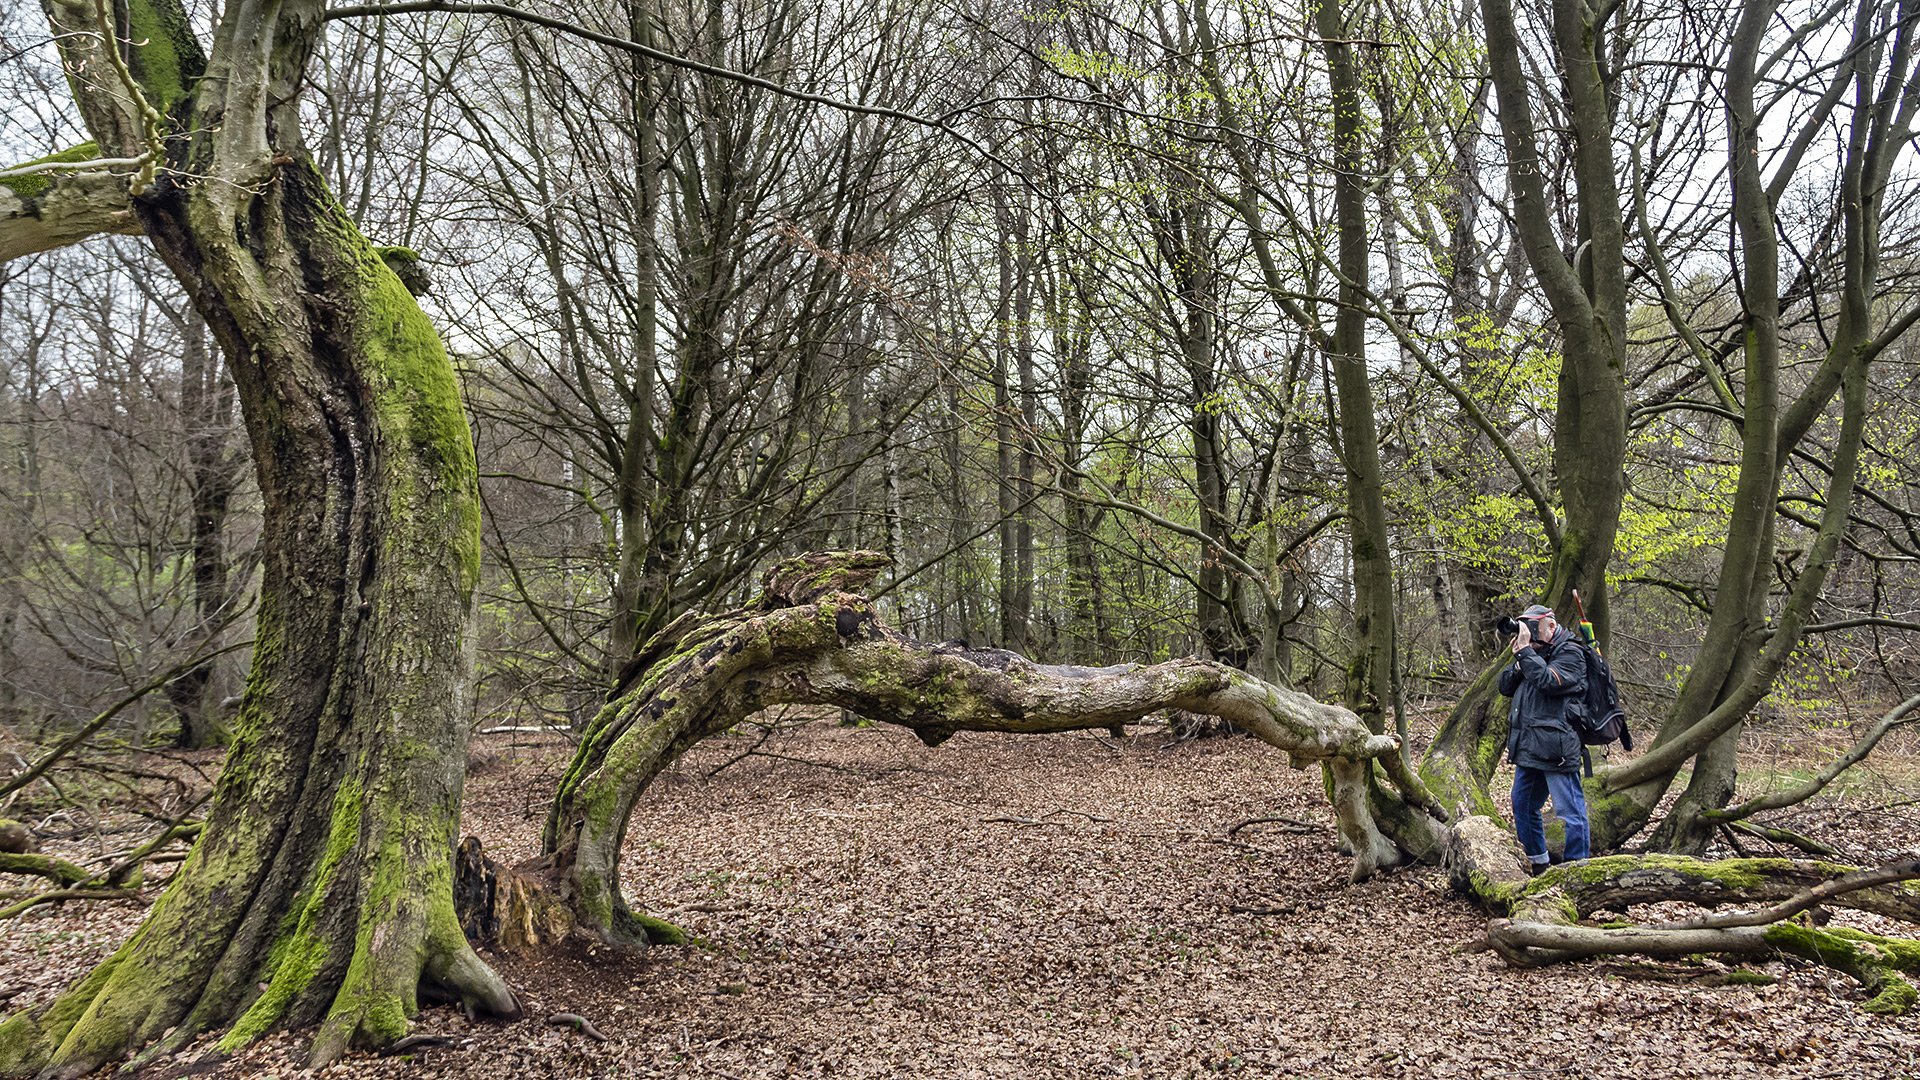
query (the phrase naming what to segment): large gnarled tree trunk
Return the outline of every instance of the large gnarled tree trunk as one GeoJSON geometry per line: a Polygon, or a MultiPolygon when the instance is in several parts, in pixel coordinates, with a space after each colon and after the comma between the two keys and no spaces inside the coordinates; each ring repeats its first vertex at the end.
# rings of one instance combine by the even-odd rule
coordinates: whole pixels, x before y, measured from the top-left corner
{"type": "Polygon", "coordinates": [[[235,1049],[275,1025],[321,1023],[313,1058],[324,1062],[354,1043],[382,1044],[404,1034],[423,986],[496,1014],[515,1011],[514,997],[470,949],[453,912],[451,858],[462,786],[471,599],[478,572],[478,499],[472,446],[444,346],[406,288],[327,190],[300,141],[297,92],[322,21],[320,0],[229,3],[205,62],[178,0],[132,0],[115,30],[128,78],[111,86],[91,2],[59,0],[53,12],[81,107],[107,156],[138,157],[156,129],[170,133],[161,177],[131,200],[133,211],[228,353],[254,452],[263,502],[264,588],[251,678],[202,837],[142,926],[118,952],[42,1011],[16,1013],[0,1026],[0,1074],[82,1074],[144,1046],[162,1054],[209,1030],[229,1029],[220,1046],[235,1049]]]}

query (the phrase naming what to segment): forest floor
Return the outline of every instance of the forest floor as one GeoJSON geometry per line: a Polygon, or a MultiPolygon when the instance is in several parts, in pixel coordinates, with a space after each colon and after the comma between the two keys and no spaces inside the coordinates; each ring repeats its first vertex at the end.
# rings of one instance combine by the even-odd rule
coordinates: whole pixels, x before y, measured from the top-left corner
{"type": "MultiPolygon", "coordinates": [[[[747,734],[707,741],[652,786],[631,823],[625,879],[630,900],[687,928],[699,941],[634,957],[575,952],[538,959],[493,958],[527,1004],[528,1019],[511,1025],[467,1021],[451,1008],[427,1009],[415,1030],[453,1036],[456,1044],[400,1057],[353,1056],[321,1073],[330,1077],[919,1077],[1284,1076],[1339,1077],[1920,1077],[1920,1014],[1892,1019],[1861,1013],[1859,987],[1829,970],[1781,961],[1754,966],[1774,983],[1742,984],[1716,962],[1590,962],[1524,973],[1464,947],[1480,936],[1486,919],[1429,867],[1393,872],[1355,886],[1338,856],[1318,770],[1292,772],[1281,755],[1251,740],[963,735],[930,750],[901,730],[812,724],[757,745],[747,734]],[[557,1011],[583,1015],[607,1036],[603,1043],[544,1019],[557,1011]]],[[[139,920],[139,904],[106,902],[44,909],[0,926],[0,985],[20,1008],[41,1001],[110,951],[139,920]]],[[[1794,822],[1868,863],[1920,846],[1920,752],[1890,745],[1837,795],[1802,809],[1794,822]]],[[[567,754],[564,742],[493,735],[477,748],[465,823],[504,862],[534,852],[546,800],[567,754]]],[[[168,1068],[162,1075],[295,1077],[309,1033],[277,1033],[227,1062],[168,1068]]],[[[1784,781],[1822,757],[1766,737],[1753,739],[1752,774],[1784,781]]]]}

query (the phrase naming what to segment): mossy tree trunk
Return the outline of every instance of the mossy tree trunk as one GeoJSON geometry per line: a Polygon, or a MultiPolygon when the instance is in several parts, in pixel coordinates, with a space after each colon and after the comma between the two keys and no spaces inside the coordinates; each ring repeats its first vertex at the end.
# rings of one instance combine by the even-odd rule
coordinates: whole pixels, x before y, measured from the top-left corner
{"type": "MultiPolygon", "coordinates": [[[[320,1022],[314,1060],[401,1036],[424,988],[498,1014],[516,1011],[513,995],[468,947],[451,904],[452,855],[462,783],[471,598],[478,571],[478,495],[472,446],[445,348],[410,294],[326,188],[300,141],[297,91],[323,16],[321,0],[236,0],[227,6],[205,61],[178,0],[133,0],[117,29],[133,80],[172,133],[161,179],[133,200],[135,214],[229,356],[262,490],[264,570],[255,655],[230,754],[199,842],[140,928],[119,951],[43,1010],[16,1013],[0,1025],[0,1074],[80,1075],[139,1048],[163,1054],[210,1030],[227,1029],[221,1047],[235,1049],[272,1027],[320,1022]]],[[[146,143],[137,98],[100,83],[107,60],[89,29],[92,5],[60,1],[53,12],[75,87],[84,116],[108,154],[138,154],[146,143]]]]}
{"type": "MultiPolygon", "coordinates": [[[[1512,195],[1514,226],[1527,262],[1548,301],[1562,350],[1552,451],[1562,520],[1545,523],[1554,551],[1541,599],[1573,623],[1572,591],[1579,590],[1603,635],[1607,605],[1605,579],[1623,504],[1626,439],[1625,351],[1627,300],[1623,246],[1625,235],[1613,152],[1612,109],[1601,52],[1607,45],[1602,13],[1580,0],[1554,0],[1551,7],[1551,44],[1573,139],[1570,166],[1574,187],[1574,236],[1563,241],[1555,229],[1520,39],[1509,0],[1481,0],[1493,84],[1512,195]]],[[[1502,655],[1480,674],[1450,712],[1421,767],[1422,776],[1444,804],[1456,812],[1487,813],[1493,807],[1486,790],[1504,749],[1509,720],[1494,677],[1509,659],[1502,655]]]]}
{"type": "Polygon", "coordinates": [[[1920,941],[1846,929],[1821,929],[1807,913],[1820,906],[1850,908],[1913,924],[1920,923],[1920,861],[1910,860],[1864,870],[1829,863],[1747,858],[1707,861],[1677,855],[1605,856],[1556,867],[1533,879],[1523,869],[1525,856],[1510,832],[1490,818],[1472,817],[1456,825],[1447,855],[1451,880],[1457,889],[1477,899],[1493,913],[1485,944],[1515,967],[1537,967],[1608,954],[1671,957],[1716,953],[1736,960],[1794,956],[1853,976],[1870,995],[1860,1006],[1867,1012],[1905,1014],[1919,998],[1907,976],[1920,974],[1920,941]],[[1635,904],[1680,901],[1713,908],[1736,906],[1751,910],[1721,911],[1685,920],[1643,925],[1615,922],[1600,927],[1587,922],[1597,911],[1625,913],[1635,904]]]}
{"type": "Polygon", "coordinates": [[[519,868],[523,878],[542,877],[572,911],[576,928],[606,941],[644,943],[649,926],[627,909],[618,889],[618,862],[633,807],[652,779],[692,744],[771,704],[832,704],[875,720],[909,727],[931,746],[962,730],[1039,733],[1106,728],[1167,707],[1222,717],[1288,754],[1295,767],[1325,761],[1333,768],[1333,802],[1343,842],[1354,854],[1357,878],[1398,860],[1399,853],[1374,822],[1367,796],[1371,760],[1396,751],[1396,739],[1372,733],[1350,712],[1262,682],[1223,664],[1194,660],[1100,668],[1039,666],[1012,652],[927,645],[904,638],[883,624],[867,601],[853,592],[886,564],[877,552],[803,556],[774,568],[760,597],[746,609],[706,618],[683,617],[637,653],[612,700],[588,729],[551,805],[541,858],[519,868]]]}
{"type": "MultiPolygon", "coordinates": [[[[1738,389],[1714,381],[1723,408],[1739,418],[1740,468],[1708,629],[1675,705],[1646,756],[1601,774],[1595,842],[1617,841],[1642,828],[1680,769],[1692,762],[1691,779],[1650,840],[1658,849],[1702,853],[1735,790],[1737,745],[1744,718],[1764,698],[1803,637],[1845,538],[1870,406],[1869,365],[1903,328],[1904,315],[1875,317],[1882,217],[1890,178],[1912,136],[1919,77],[1911,69],[1919,43],[1908,23],[1889,34],[1880,5],[1855,4],[1849,45],[1828,94],[1805,118],[1787,153],[1763,153],[1760,55],[1778,11],[1774,0],[1747,0],[1738,10],[1727,72],[1728,173],[1739,246],[1743,380],[1738,389]],[[1792,398],[1783,397],[1779,233],[1775,211],[1816,133],[1830,129],[1837,106],[1848,108],[1838,174],[1839,245],[1830,257],[1839,270],[1831,328],[1822,362],[1792,398]],[[1776,575],[1777,525],[1785,466],[1794,456],[1813,457],[1804,443],[1837,394],[1841,403],[1839,430],[1822,465],[1828,475],[1816,534],[1783,602],[1770,606],[1776,575]]],[[[1671,303],[1668,316],[1690,343],[1702,338],[1671,303]]]]}

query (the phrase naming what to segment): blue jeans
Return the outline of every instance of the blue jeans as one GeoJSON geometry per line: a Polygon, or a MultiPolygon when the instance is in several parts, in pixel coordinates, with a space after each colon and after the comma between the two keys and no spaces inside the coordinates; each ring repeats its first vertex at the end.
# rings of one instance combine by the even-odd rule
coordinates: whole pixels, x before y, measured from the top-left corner
{"type": "Polygon", "coordinates": [[[1569,860],[1589,858],[1589,825],[1581,778],[1577,772],[1550,771],[1524,766],[1516,766],[1512,792],[1512,800],[1516,833],[1530,860],[1536,864],[1546,864],[1549,858],[1541,808],[1550,793],[1556,811],[1565,823],[1565,858],[1569,860]]]}

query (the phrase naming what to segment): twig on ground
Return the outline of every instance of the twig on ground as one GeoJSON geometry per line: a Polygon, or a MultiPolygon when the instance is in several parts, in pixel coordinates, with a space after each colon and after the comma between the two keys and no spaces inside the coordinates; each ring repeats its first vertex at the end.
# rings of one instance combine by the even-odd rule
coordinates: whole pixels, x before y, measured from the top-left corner
{"type": "Polygon", "coordinates": [[[584,1017],[578,1014],[569,1012],[561,1012],[550,1015],[547,1019],[547,1023],[558,1026],[569,1026],[580,1033],[600,1042],[608,1041],[607,1036],[584,1017]]]}
{"type": "Polygon", "coordinates": [[[106,900],[121,899],[142,900],[139,891],[134,889],[75,888],[55,890],[28,897],[0,910],[0,921],[5,921],[43,904],[62,902],[69,900],[106,900]]]}
{"type": "Polygon", "coordinates": [[[1224,830],[1224,836],[1231,837],[1251,825],[1272,823],[1288,826],[1281,831],[1292,833],[1304,833],[1324,830],[1326,826],[1285,816],[1263,816],[1245,819],[1230,826],[1224,830]]]}
{"type": "Polygon", "coordinates": [[[1723,822],[1720,826],[1720,831],[1732,850],[1740,857],[1744,858],[1751,857],[1747,849],[1740,843],[1739,839],[1730,824],[1723,822]]]}
{"type": "Polygon", "coordinates": [[[708,780],[712,779],[731,766],[755,754],[778,730],[777,724],[764,727],[759,736],[752,745],[745,750],[729,759],[713,769],[707,774],[708,780]]]}
{"type": "Polygon", "coordinates": [[[1685,930],[1761,926],[1779,922],[1830,898],[1859,890],[1920,879],[1920,860],[1908,860],[1876,868],[1862,870],[1836,877],[1804,890],[1773,906],[1756,911],[1708,915],[1696,919],[1662,925],[1656,929],[1685,930]]]}
{"type": "Polygon", "coordinates": [[[381,1056],[395,1056],[429,1048],[444,1047],[456,1047],[460,1041],[451,1035],[414,1034],[403,1037],[381,1051],[381,1056]]]}
{"type": "MultiPolygon", "coordinates": [[[[1725,823],[1730,830],[1758,837],[1774,844],[1793,848],[1823,858],[1836,858],[1839,854],[1838,850],[1820,841],[1801,833],[1774,826],[1763,825],[1743,820],[1735,820],[1725,823]]],[[[1740,850],[1737,841],[1734,845],[1736,851],[1740,850]]]]}
{"type": "Polygon", "coordinates": [[[1056,808],[1036,818],[1005,815],[981,818],[981,822],[1018,824],[1023,826],[1060,825],[1065,826],[1063,822],[1051,820],[1056,817],[1066,815],[1081,817],[1095,823],[1112,824],[1115,819],[1068,808],[1056,808]]]}
{"type": "MultiPolygon", "coordinates": [[[[741,756],[755,756],[784,761],[871,778],[872,774],[863,769],[839,765],[834,763],[818,761],[767,751],[750,749],[741,756]]],[[[883,770],[883,772],[899,771],[901,770],[883,770]]]]}

